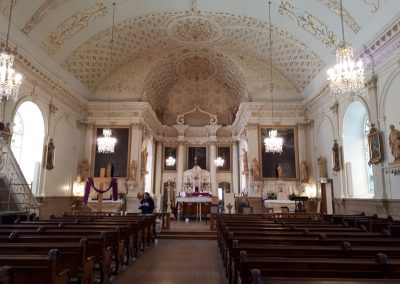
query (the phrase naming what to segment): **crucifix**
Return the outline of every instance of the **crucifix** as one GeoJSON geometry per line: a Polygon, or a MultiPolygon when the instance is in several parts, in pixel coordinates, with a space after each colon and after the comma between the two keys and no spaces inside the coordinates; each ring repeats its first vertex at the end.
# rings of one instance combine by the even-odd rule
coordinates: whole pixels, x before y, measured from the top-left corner
{"type": "MultiPolygon", "coordinates": [[[[99,185],[99,190],[103,191],[104,189],[104,184],[107,183],[109,184],[110,183],[112,178],[111,175],[106,175],[106,170],[105,168],[101,168],[100,171],[100,177],[94,177],[93,180],[94,183],[98,183],[99,185]]],[[[104,194],[100,193],[98,195],[98,212],[102,212],[102,207],[103,195],[104,194]]]]}

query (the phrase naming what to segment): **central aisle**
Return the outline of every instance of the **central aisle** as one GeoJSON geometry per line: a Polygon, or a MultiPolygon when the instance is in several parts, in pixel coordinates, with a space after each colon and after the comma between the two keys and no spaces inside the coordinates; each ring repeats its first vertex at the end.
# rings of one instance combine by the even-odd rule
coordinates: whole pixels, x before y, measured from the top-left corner
{"type": "Polygon", "coordinates": [[[202,284],[206,283],[211,284],[224,284],[228,282],[225,276],[221,258],[216,240],[180,240],[162,239],[153,247],[148,249],[144,254],[139,256],[137,260],[126,269],[123,273],[114,283],[119,284],[130,284],[134,283],[153,284],[202,284]]]}

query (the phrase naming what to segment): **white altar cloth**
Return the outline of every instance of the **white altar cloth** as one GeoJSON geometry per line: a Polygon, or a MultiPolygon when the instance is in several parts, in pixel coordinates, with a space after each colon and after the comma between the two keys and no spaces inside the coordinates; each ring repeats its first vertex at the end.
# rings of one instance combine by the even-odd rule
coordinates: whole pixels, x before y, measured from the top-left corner
{"type": "MultiPolygon", "coordinates": [[[[104,200],[102,200],[102,212],[111,212],[115,213],[119,212],[121,205],[120,201],[104,200]]],[[[98,200],[88,200],[87,206],[93,211],[96,212],[100,211],[99,210],[99,205],[98,200]]]]}
{"type": "Polygon", "coordinates": [[[176,203],[206,203],[210,202],[211,204],[212,200],[211,197],[207,196],[197,196],[195,197],[176,197],[176,203]]]}
{"type": "Polygon", "coordinates": [[[270,200],[263,200],[264,209],[265,208],[272,208],[274,211],[274,213],[281,213],[281,207],[288,207],[290,212],[294,212],[295,210],[295,201],[289,200],[272,200],[268,199],[270,200]]]}

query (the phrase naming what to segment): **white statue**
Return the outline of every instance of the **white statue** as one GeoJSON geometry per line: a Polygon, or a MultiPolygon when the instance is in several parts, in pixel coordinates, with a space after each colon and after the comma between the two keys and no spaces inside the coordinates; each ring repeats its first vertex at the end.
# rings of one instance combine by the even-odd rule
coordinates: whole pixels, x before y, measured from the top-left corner
{"type": "Polygon", "coordinates": [[[400,131],[395,128],[394,125],[390,125],[391,133],[390,131],[389,138],[389,143],[391,150],[391,152],[394,158],[394,162],[396,163],[400,163],[400,131]]]}

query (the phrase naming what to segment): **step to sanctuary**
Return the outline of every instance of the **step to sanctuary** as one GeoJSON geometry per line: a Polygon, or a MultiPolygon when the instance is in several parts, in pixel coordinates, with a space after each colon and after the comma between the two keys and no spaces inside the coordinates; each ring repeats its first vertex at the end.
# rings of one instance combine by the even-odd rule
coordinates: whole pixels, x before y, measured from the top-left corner
{"type": "Polygon", "coordinates": [[[193,232],[187,231],[171,231],[165,230],[158,234],[157,233],[157,238],[160,239],[174,239],[201,240],[216,240],[217,236],[215,231],[191,231],[193,232]]]}

